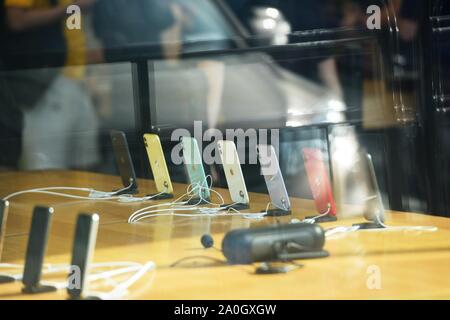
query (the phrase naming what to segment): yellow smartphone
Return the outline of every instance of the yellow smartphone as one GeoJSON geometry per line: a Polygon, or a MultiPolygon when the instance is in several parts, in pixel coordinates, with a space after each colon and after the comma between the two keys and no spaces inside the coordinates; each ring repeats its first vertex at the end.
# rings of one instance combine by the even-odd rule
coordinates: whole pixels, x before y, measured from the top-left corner
{"type": "Polygon", "coordinates": [[[164,155],[160,140],[158,135],[154,134],[144,134],[144,141],[151,168],[158,193],[173,194],[173,188],[164,155]]]}

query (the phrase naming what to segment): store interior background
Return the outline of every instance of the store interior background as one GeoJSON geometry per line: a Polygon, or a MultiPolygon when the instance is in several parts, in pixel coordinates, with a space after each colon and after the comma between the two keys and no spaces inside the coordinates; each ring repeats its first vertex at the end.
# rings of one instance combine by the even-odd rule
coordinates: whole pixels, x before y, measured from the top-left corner
{"type": "MultiPolygon", "coordinates": [[[[143,149],[142,136],[143,126],[160,134],[168,160],[174,143],[169,136],[176,128],[192,128],[194,120],[202,120],[205,128],[280,128],[280,161],[289,194],[294,197],[311,198],[301,153],[303,147],[314,146],[322,149],[325,155],[332,154],[338,170],[340,161],[352,168],[351,155],[362,147],[372,154],[384,204],[389,209],[450,216],[450,183],[449,70],[450,58],[449,35],[450,7],[447,1],[433,0],[338,0],[170,0],[107,0],[85,1],[81,30],[62,31],[58,36],[65,39],[65,49],[50,47],[57,42],[49,32],[47,43],[34,46],[37,51],[13,52],[10,44],[19,42],[24,32],[34,32],[33,26],[25,30],[11,20],[9,11],[15,0],[4,0],[0,83],[0,170],[27,170],[68,169],[117,174],[108,133],[112,129],[126,131],[138,176],[150,178],[149,166],[143,149]],[[149,97],[136,96],[135,60],[146,58],[151,88],[149,97]],[[376,3],[381,9],[382,30],[367,30],[365,8],[376,3]],[[138,109],[136,100],[148,100],[153,112],[138,109]],[[148,112],[152,117],[151,125],[145,118],[148,112]],[[53,77],[51,84],[44,81],[47,76],[53,77]]],[[[243,171],[249,191],[267,192],[257,165],[243,165],[243,171]]],[[[208,166],[207,170],[214,178],[214,186],[227,186],[220,166],[208,166]]],[[[183,167],[168,164],[173,181],[186,182],[183,167]]],[[[357,181],[346,181],[339,192],[348,200],[352,198],[346,183],[357,185],[357,181]]]]}

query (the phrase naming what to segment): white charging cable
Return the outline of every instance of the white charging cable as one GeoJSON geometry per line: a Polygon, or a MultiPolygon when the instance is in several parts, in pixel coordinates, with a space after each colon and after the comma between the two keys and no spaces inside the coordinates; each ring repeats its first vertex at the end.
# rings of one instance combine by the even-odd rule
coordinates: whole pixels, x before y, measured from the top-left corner
{"type": "Polygon", "coordinates": [[[132,195],[128,194],[119,194],[122,192],[130,188],[128,187],[124,188],[117,191],[110,192],[100,191],[90,188],[66,187],[48,187],[44,188],[38,188],[19,191],[6,196],[2,199],[5,201],[18,196],[31,193],[42,194],[61,197],[69,198],[79,200],[102,201],[106,201],[117,200],[120,202],[124,203],[143,202],[151,200],[167,192],[165,191],[151,196],[143,197],[136,197],[132,195]],[[87,192],[89,196],[76,195],[63,192],[56,192],[59,191],[70,191],[87,192]]]}
{"type": "Polygon", "coordinates": [[[105,293],[95,292],[91,292],[91,294],[94,294],[105,300],[114,300],[122,298],[128,294],[129,294],[129,288],[137,282],[147,273],[155,269],[156,267],[155,262],[148,262],[142,266],[139,270],[125,281],[119,283],[112,291],[105,293]]]}
{"type": "Polygon", "coordinates": [[[4,263],[0,263],[0,268],[11,269],[19,269],[23,268],[23,265],[15,264],[4,263]]]}
{"type": "MultiPolygon", "coordinates": [[[[265,217],[267,213],[250,213],[234,212],[228,211],[226,212],[220,211],[212,213],[188,213],[184,214],[180,213],[175,213],[173,209],[167,209],[163,210],[157,210],[145,212],[146,215],[140,217],[134,220],[133,220],[132,224],[146,219],[165,216],[169,216],[184,217],[188,218],[193,217],[213,217],[234,216],[239,216],[248,219],[261,219],[265,217]],[[168,213],[160,213],[163,211],[171,211],[168,213]]],[[[190,211],[193,209],[188,209],[186,210],[190,211]]]]}
{"type": "MultiPolygon", "coordinates": [[[[49,187],[47,188],[40,188],[24,190],[13,193],[3,198],[4,201],[8,200],[15,197],[25,194],[32,193],[44,194],[69,198],[81,200],[89,200],[98,199],[100,198],[93,198],[89,196],[81,196],[60,192],[54,192],[57,191],[72,191],[87,192],[91,193],[95,191],[95,190],[87,188],[63,187],[49,187]]],[[[100,199],[106,200],[115,200],[119,198],[110,196],[108,197],[103,197],[100,199]]]]}
{"type": "Polygon", "coordinates": [[[358,226],[353,226],[349,227],[343,226],[338,226],[340,227],[335,227],[325,230],[325,236],[327,240],[332,240],[339,239],[350,233],[354,232],[359,230],[361,228],[358,226]]]}
{"type": "Polygon", "coordinates": [[[137,197],[130,195],[123,195],[119,196],[119,202],[125,203],[144,202],[149,201],[160,196],[160,195],[168,193],[167,192],[167,190],[165,190],[161,192],[150,196],[142,197],[137,197]]]}
{"type": "MultiPolygon", "coordinates": [[[[102,280],[108,280],[120,276],[132,273],[134,273],[124,281],[118,283],[112,291],[105,293],[96,293],[101,299],[117,299],[122,297],[129,293],[128,290],[131,286],[141,279],[146,273],[156,268],[155,262],[149,261],[143,265],[135,262],[119,262],[97,263],[93,263],[90,268],[92,270],[104,268],[120,267],[116,269],[94,273],[88,276],[88,281],[90,284],[102,280]]],[[[68,264],[61,264],[59,265],[46,265],[43,271],[44,274],[48,274],[65,272],[69,272],[70,268],[68,264]]],[[[50,285],[55,287],[59,290],[68,288],[68,282],[58,282],[42,281],[42,285],[50,285]]],[[[23,268],[23,265],[4,264],[0,264],[0,267],[5,268],[15,268],[13,269],[23,268]]],[[[11,275],[11,277],[18,281],[22,280],[22,274],[11,275]]],[[[91,292],[86,294],[93,294],[91,292]]]]}
{"type": "MultiPolygon", "coordinates": [[[[109,262],[105,263],[95,263],[91,264],[90,269],[115,268],[113,267],[121,268],[132,268],[141,267],[141,264],[134,262],[109,262]]],[[[42,272],[44,274],[53,274],[63,272],[69,272],[71,267],[67,264],[44,264],[42,272]]],[[[22,265],[16,264],[0,263],[0,268],[5,269],[19,269],[23,270],[24,266],[22,265]]],[[[18,274],[14,274],[8,275],[18,281],[22,280],[23,273],[18,274]]]]}

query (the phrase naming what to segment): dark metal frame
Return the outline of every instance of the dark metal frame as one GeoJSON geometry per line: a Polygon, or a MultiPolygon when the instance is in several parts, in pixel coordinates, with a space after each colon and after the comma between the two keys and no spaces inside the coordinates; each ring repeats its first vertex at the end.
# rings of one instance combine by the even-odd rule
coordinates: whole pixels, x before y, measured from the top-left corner
{"type": "Polygon", "coordinates": [[[426,163],[428,189],[429,191],[429,207],[431,212],[440,215],[449,215],[450,210],[449,197],[448,193],[450,189],[445,179],[450,174],[449,167],[449,159],[442,155],[442,151],[449,148],[442,139],[442,131],[449,127],[450,118],[445,104],[446,100],[441,89],[442,80],[440,66],[439,45],[444,40],[443,35],[450,32],[447,25],[449,21],[449,16],[444,16],[441,20],[443,2],[440,0],[424,0],[422,9],[424,13],[422,20],[422,40],[421,55],[423,78],[423,106],[422,110],[423,116],[423,125],[421,132],[421,138],[422,150],[426,163]]]}

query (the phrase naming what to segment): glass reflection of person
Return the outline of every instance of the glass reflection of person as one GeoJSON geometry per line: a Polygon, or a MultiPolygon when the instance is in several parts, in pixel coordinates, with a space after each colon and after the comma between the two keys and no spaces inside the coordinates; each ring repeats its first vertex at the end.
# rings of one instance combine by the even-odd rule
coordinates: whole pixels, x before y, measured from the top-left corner
{"type": "MultiPolygon", "coordinates": [[[[134,53],[139,54],[144,53],[153,54],[157,56],[161,55],[176,60],[180,52],[180,28],[175,16],[181,14],[171,4],[172,0],[97,0],[92,8],[91,21],[93,28],[93,38],[97,41],[103,52],[103,58],[106,63],[101,72],[111,76],[101,77],[103,89],[97,93],[97,100],[100,105],[100,122],[102,130],[106,131],[113,129],[125,131],[129,139],[141,141],[142,137],[137,137],[134,110],[131,72],[129,63],[114,63],[122,60],[122,51],[129,49],[134,52],[126,55],[130,59],[134,53]],[[162,45],[165,43],[171,43],[174,45],[162,45]]],[[[114,165],[112,150],[106,149],[104,156],[105,161],[104,170],[111,171],[114,165]]],[[[109,140],[108,136],[101,135],[100,139],[109,140]]]]}
{"type": "MultiPolygon", "coordinates": [[[[64,24],[67,6],[74,4],[78,5],[83,10],[89,8],[96,0],[5,0],[6,21],[9,47],[9,57],[18,57],[10,59],[16,68],[29,67],[53,67],[52,78],[45,79],[45,89],[39,97],[24,108],[24,119],[22,165],[24,169],[88,167],[95,165],[98,160],[97,149],[97,121],[90,98],[84,88],[82,82],[85,72],[84,66],[87,62],[86,45],[85,35],[82,29],[69,30],[64,24]],[[32,60],[25,59],[23,54],[31,54],[32,60]],[[35,58],[41,60],[36,64],[35,58]]],[[[43,70],[29,70],[28,75],[35,78],[43,70]]],[[[25,94],[25,90],[34,90],[25,86],[22,92],[16,92],[16,95],[25,94]]]]}
{"type": "MultiPolygon", "coordinates": [[[[399,35],[402,41],[407,42],[411,42],[417,37],[419,26],[419,19],[421,0],[391,0],[392,7],[389,8],[383,7],[381,11],[381,20],[384,27],[388,24],[388,19],[387,12],[392,9],[393,9],[398,25],[399,31],[399,35]]],[[[345,26],[355,26],[359,25],[363,26],[366,24],[367,16],[364,9],[373,4],[384,4],[380,1],[364,0],[346,0],[343,5],[343,19],[342,24],[345,26]]]]}
{"type": "MultiPolygon", "coordinates": [[[[157,95],[162,96],[165,90],[174,89],[169,95],[173,96],[173,100],[180,102],[180,113],[172,115],[174,120],[195,118],[199,108],[190,108],[177,91],[180,86],[184,88],[190,85],[182,82],[190,81],[199,74],[201,79],[206,83],[206,92],[203,97],[206,104],[206,115],[209,127],[214,127],[218,120],[218,114],[221,108],[223,87],[224,69],[223,62],[203,59],[195,63],[198,72],[182,69],[192,61],[181,61],[180,56],[182,52],[184,38],[201,18],[197,14],[197,8],[210,6],[209,1],[173,0],[98,0],[94,7],[92,19],[96,35],[105,49],[104,54],[106,61],[115,61],[115,49],[121,49],[132,48],[137,51],[141,50],[159,57],[155,63],[160,73],[157,95]],[[167,82],[166,74],[172,79],[167,82]]],[[[125,92],[127,79],[111,78],[111,98],[105,96],[103,100],[113,102],[108,105],[112,110],[105,121],[116,128],[126,130],[132,127],[134,122],[132,107],[124,99],[132,94],[125,92]]],[[[128,73],[119,64],[111,64],[109,68],[114,69],[116,73],[128,73]]],[[[203,82],[197,82],[192,86],[201,86],[203,82]]]]}
{"type": "MultiPolygon", "coordinates": [[[[139,45],[153,45],[152,50],[159,50],[171,56],[175,53],[166,53],[172,49],[160,44],[168,42],[175,42],[181,40],[180,29],[177,21],[181,15],[179,8],[172,3],[174,1],[160,0],[98,0],[94,6],[93,11],[93,25],[97,36],[105,49],[118,48],[124,48],[139,45]]],[[[114,60],[114,53],[107,50],[105,50],[105,60],[114,60]]]]}
{"type": "Polygon", "coordinates": [[[130,102],[132,98],[130,72],[129,65],[125,63],[113,63],[116,59],[116,49],[135,48],[135,51],[143,51],[157,55],[162,54],[168,57],[177,58],[179,51],[180,28],[175,23],[175,14],[170,5],[171,1],[163,0],[97,0],[92,9],[92,14],[91,18],[94,37],[98,40],[103,51],[104,60],[108,63],[105,67],[108,74],[119,75],[111,77],[103,77],[103,85],[106,89],[99,94],[99,100],[101,104],[101,125],[106,129],[119,129],[131,133],[135,128],[133,106],[130,102]],[[162,43],[168,42],[175,43],[178,39],[178,44],[163,46],[162,43]],[[145,49],[139,48],[145,46],[145,49]]]}
{"type": "Polygon", "coordinates": [[[5,79],[3,71],[5,67],[0,56],[0,171],[6,170],[17,169],[21,152],[22,144],[23,116],[21,111],[17,107],[8,84],[7,78],[5,79]]]}
{"type": "MultiPolygon", "coordinates": [[[[93,11],[93,23],[95,31],[105,50],[105,61],[114,60],[114,50],[107,50],[113,48],[126,48],[131,47],[140,50],[138,46],[142,46],[142,50],[151,50],[153,54],[161,56],[168,67],[176,69],[180,63],[179,58],[183,48],[183,35],[195,22],[195,6],[202,4],[190,5],[187,1],[169,0],[98,0],[93,11]]],[[[202,72],[208,85],[208,91],[206,97],[208,106],[207,110],[209,126],[214,126],[217,121],[217,115],[220,105],[223,86],[223,66],[220,62],[209,60],[202,60],[197,65],[198,69],[202,72]]],[[[126,111],[130,114],[123,106],[117,106],[116,111],[121,112],[126,111]]],[[[112,86],[119,86],[120,84],[113,81],[112,86]]],[[[121,90],[112,90],[112,95],[121,90]]]]}
{"type": "MultiPolygon", "coordinates": [[[[326,3],[324,0],[270,0],[270,2],[281,10],[291,25],[292,31],[303,31],[317,29],[325,29],[335,27],[332,21],[326,17],[324,7],[326,3]]],[[[329,88],[337,97],[342,98],[343,95],[336,64],[336,60],[332,57],[322,59],[316,64],[309,62],[303,63],[296,68],[299,73],[304,73],[317,80],[329,88]],[[317,70],[308,70],[314,66],[317,70]]]]}
{"type": "MultiPolygon", "coordinates": [[[[259,6],[267,6],[274,7],[280,10],[291,26],[292,32],[327,28],[334,27],[333,23],[325,15],[324,5],[326,4],[324,0],[245,0],[241,1],[233,0],[227,0],[227,2],[241,20],[246,24],[250,17],[251,12],[251,8],[259,6]]],[[[332,57],[321,59],[317,62],[313,61],[302,62],[296,61],[290,68],[302,75],[323,84],[338,98],[343,98],[343,93],[339,78],[335,59],[332,57]]]]}

